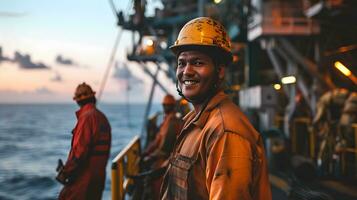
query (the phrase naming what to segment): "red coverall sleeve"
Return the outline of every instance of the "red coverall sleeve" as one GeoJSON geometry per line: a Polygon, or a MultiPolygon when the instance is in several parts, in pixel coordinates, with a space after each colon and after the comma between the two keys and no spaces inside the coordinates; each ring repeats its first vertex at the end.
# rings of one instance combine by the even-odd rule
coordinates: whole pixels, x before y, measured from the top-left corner
{"type": "Polygon", "coordinates": [[[224,133],[218,140],[214,141],[208,153],[206,172],[206,185],[209,192],[209,199],[213,200],[224,199],[247,200],[252,199],[251,189],[250,187],[252,183],[252,157],[251,145],[248,141],[237,134],[231,133],[224,133]]]}
{"type": "Polygon", "coordinates": [[[89,117],[87,117],[78,122],[78,127],[77,125],[76,131],[73,136],[74,137],[73,144],[70,154],[64,167],[64,173],[68,176],[72,176],[80,168],[82,163],[87,159],[92,141],[92,136],[94,129],[94,120],[89,117]]]}

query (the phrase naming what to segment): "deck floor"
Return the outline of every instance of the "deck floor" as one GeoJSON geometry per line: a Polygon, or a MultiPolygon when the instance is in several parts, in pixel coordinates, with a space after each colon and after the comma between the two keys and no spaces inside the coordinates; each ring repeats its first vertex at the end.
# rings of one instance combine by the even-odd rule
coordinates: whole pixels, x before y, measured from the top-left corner
{"type": "MultiPolygon", "coordinates": [[[[318,180],[312,184],[311,183],[311,187],[315,191],[326,193],[336,200],[356,200],[357,198],[357,183],[353,184],[339,180],[335,180],[329,179],[331,180],[318,180]]],[[[273,200],[289,200],[288,196],[289,192],[291,189],[288,183],[284,178],[271,174],[269,176],[271,184],[272,194],[273,200]]]]}

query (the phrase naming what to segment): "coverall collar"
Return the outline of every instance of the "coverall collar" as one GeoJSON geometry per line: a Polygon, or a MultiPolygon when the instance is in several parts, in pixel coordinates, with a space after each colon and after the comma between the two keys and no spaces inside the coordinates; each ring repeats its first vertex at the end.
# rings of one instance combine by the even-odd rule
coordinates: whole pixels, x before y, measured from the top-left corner
{"type": "Polygon", "coordinates": [[[93,103],[88,103],[86,104],[79,109],[80,110],[76,111],[76,115],[77,119],[79,118],[89,110],[93,109],[94,107],[95,109],[95,104],[93,103]]]}
{"type": "Polygon", "coordinates": [[[184,125],[185,129],[187,124],[187,126],[192,123],[201,128],[203,128],[209,116],[211,110],[212,110],[220,103],[224,100],[228,98],[228,97],[223,91],[219,91],[216,95],[211,98],[206,106],[203,106],[201,110],[196,115],[194,110],[184,117],[184,121],[188,122],[189,123],[184,125]]]}

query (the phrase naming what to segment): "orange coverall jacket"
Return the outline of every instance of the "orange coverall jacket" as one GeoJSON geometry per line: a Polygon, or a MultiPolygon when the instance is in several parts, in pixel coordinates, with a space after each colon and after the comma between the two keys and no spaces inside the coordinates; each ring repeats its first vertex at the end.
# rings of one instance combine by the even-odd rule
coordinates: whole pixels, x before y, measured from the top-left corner
{"type": "Polygon", "coordinates": [[[182,124],[181,119],[177,119],[175,111],[170,113],[166,114],[158,132],[155,138],[150,144],[147,149],[145,153],[149,155],[162,157],[166,159],[170,154],[174,145],[176,138],[180,132],[182,127],[182,124]]]}
{"type": "Polygon", "coordinates": [[[169,167],[165,175],[163,184],[161,190],[161,199],[188,199],[197,200],[206,199],[225,200],[229,199],[240,200],[271,200],[271,194],[270,185],[268,179],[268,173],[262,138],[251,125],[248,120],[236,105],[222,92],[218,92],[209,102],[206,107],[197,114],[193,110],[184,117],[184,126],[177,140],[173,154],[171,155],[169,167]]]}
{"type": "Polygon", "coordinates": [[[100,200],[103,192],[105,181],[106,172],[105,172],[107,161],[109,157],[111,141],[111,128],[107,119],[103,113],[96,109],[95,105],[90,103],[83,106],[76,114],[78,121],[73,131],[71,149],[67,160],[63,170],[64,175],[73,180],[68,184],[66,184],[60,193],[59,198],[61,200],[100,200]]]}

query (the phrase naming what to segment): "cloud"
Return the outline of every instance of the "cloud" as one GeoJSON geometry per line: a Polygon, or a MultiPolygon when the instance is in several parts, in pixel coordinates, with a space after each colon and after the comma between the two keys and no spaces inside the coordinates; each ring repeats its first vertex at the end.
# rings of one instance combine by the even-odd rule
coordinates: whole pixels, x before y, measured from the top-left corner
{"type": "Polygon", "coordinates": [[[8,61],[11,60],[7,57],[4,57],[2,54],[2,48],[0,45],[0,62],[4,61],[8,61]]]}
{"type": "Polygon", "coordinates": [[[53,94],[54,92],[45,87],[40,87],[42,88],[38,88],[33,92],[36,94],[53,94]]]}
{"type": "Polygon", "coordinates": [[[131,71],[128,68],[127,64],[125,63],[120,63],[121,66],[120,67],[118,62],[116,62],[115,67],[115,72],[114,70],[113,78],[115,78],[117,80],[128,82],[130,83],[135,82],[136,84],[140,84],[144,82],[139,78],[133,75],[131,71]]]}
{"type": "Polygon", "coordinates": [[[31,59],[30,55],[26,54],[22,54],[16,51],[14,57],[13,62],[15,62],[19,64],[20,68],[27,69],[49,69],[50,67],[40,62],[41,63],[35,63],[31,61],[31,59]]]}
{"type": "Polygon", "coordinates": [[[67,94],[64,94],[58,93],[49,89],[45,87],[40,87],[34,90],[24,91],[18,91],[9,89],[1,90],[0,88],[0,103],[12,103],[10,104],[19,103],[47,103],[52,102],[56,103],[71,102],[71,96],[67,94]]]}
{"type": "Polygon", "coordinates": [[[71,59],[65,58],[61,55],[58,55],[56,58],[56,62],[63,65],[76,65],[76,63],[71,59]]]}
{"type": "Polygon", "coordinates": [[[61,75],[57,72],[56,72],[55,76],[50,79],[52,82],[62,82],[63,80],[61,75]]]}
{"type": "Polygon", "coordinates": [[[17,51],[14,53],[14,57],[13,59],[3,56],[2,52],[2,48],[0,45],[0,63],[3,61],[7,61],[11,62],[16,63],[18,64],[20,68],[25,69],[50,69],[50,67],[40,62],[39,63],[35,63],[31,60],[31,56],[27,54],[23,54],[17,51]]]}
{"type": "Polygon", "coordinates": [[[28,91],[24,91],[6,90],[0,90],[0,94],[4,96],[4,97],[9,96],[15,96],[19,97],[21,96],[38,95],[52,95],[56,93],[46,87],[43,86],[33,90],[28,91]]]}
{"type": "Polygon", "coordinates": [[[0,11],[0,17],[15,18],[20,17],[24,17],[28,14],[24,13],[12,12],[0,11]]]}

